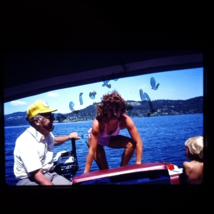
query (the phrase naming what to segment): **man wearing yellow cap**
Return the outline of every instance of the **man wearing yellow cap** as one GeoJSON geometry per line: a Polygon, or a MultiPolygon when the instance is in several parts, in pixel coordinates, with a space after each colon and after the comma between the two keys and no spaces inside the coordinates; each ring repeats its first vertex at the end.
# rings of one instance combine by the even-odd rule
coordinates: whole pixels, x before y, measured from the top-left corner
{"type": "Polygon", "coordinates": [[[53,171],[53,145],[59,145],[72,138],[79,139],[78,134],[79,133],[73,132],[66,136],[60,136],[56,137],[52,134],[53,128],[54,130],[53,122],[55,118],[52,112],[57,111],[57,109],[52,109],[42,100],[38,100],[29,107],[27,111],[27,116],[26,118],[31,126],[24,131],[17,139],[14,151],[14,157],[15,161],[14,166],[14,173],[18,181],[17,185],[71,185],[71,182],[59,175],[53,171]]]}

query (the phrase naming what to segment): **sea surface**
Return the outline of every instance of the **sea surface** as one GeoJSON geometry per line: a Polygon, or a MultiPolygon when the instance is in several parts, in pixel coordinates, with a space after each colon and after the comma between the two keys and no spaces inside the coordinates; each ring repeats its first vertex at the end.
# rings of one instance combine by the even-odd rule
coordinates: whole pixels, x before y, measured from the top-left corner
{"type": "MultiPolygon", "coordinates": [[[[190,114],[186,115],[176,115],[153,117],[132,118],[138,130],[143,141],[143,153],[142,162],[169,162],[181,167],[183,162],[188,160],[185,155],[184,143],[188,138],[199,135],[203,136],[203,114],[190,114]]],[[[63,123],[59,124],[55,123],[55,127],[52,133],[56,136],[60,136],[67,135],[71,132],[78,132],[79,136],[84,136],[80,140],[76,140],[77,157],[79,166],[79,170],[76,175],[83,173],[85,165],[86,157],[88,152],[88,148],[86,144],[88,136],[88,129],[91,128],[93,121],[81,121],[83,122],[63,123]]],[[[15,185],[17,182],[13,172],[14,159],[13,154],[16,139],[18,138],[20,134],[24,132],[29,126],[17,126],[5,127],[5,180],[8,185],[15,185]]],[[[109,168],[119,167],[124,149],[112,149],[104,146],[108,163],[109,168]]],[[[54,147],[54,157],[57,152],[64,150],[71,151],[71,141],[66,141],[65,143],[54,147]]],[[[100,170],[94,160],[91,167],[91,171],[100,170]]],[[[135,153],[129,163],[129,165],[135,164],[136,153],[135,153]]],[[[120,135],[130,136],[127,130],[121,130],[120,135]]]]}

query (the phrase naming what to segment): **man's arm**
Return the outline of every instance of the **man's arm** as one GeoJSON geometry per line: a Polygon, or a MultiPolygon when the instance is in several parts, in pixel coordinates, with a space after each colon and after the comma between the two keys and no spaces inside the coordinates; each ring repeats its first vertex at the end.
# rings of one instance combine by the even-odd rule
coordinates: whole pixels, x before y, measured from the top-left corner
{"type": "Polygon", "coordinates": [[[143,142],[137,129],[132,119],[128,116],[127,115],[125,119],[126,123],[126,127],[128,130],[133,140],[135,141],[136,145],[136,164],[141,164],[142,160],[143,148],[143,142]]]}
{"type": "Polygon", "coordinates": [[[61,136],[55,137],[55,144],[53,145],[57,146],[55,145],[60,145],[66,141],[72,139],[72,138],[76,139],[80,139],[80,137],[79,137],[77,132],[73,132],[68,135],[66,136],[61,136]]]}
{"type": "Polygon", "coordinates": [[[37,170],[33,172],[31,172],[31,173],[34,178],[39,184],[40,185],[53,185],[53,183],[44,176],[43,171],[44,170],[40,169],[38,170],[37,170]]]}

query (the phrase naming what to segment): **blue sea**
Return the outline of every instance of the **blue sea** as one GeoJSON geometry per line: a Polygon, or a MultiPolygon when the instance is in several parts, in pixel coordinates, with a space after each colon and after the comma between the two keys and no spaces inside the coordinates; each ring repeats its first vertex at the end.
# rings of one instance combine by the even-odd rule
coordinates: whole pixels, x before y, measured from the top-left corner
{"type": "MultiPolygon", "coordinates": [[[[184,143],[188,138],[199,135],[203,136],[203,114],[190,114],[186,115],[176,115],[152,117],[132,118],[138,130],[143,141],[143,153],[142,162],[169,162],[181,167],[183,162],[188,160],[185,155],[184,143]]],[[[92,126],[93,121],[84,121],[82,122],[64,123],[60,124],[54,123],[55,127],[52,133],[56,136],[60,136],[67,135],[71,132],[78,132],[79,136],[83,135],[83,139],[76,140],[76,144],[78,163],[80,168],[76,175],[83,173],[85,165],[86,157],[88,152],[88,148],[86,144],[88,136],[87,130],[92,126]]],[[[5,127],[5,177],[7,185],[15,185],[17,182],[13,172],[13,167],[14,161],[13,152],[15,145],[15,141],[24,130],[30,126],[26,125],[27,126],[19,126],[5,127]]],[[[121,157],[124,149],[112,149],[104,146],[108,163],[109,168],[119,167],[121,161],[121,157]]],[[[66,150],[71,151],[71,141],[68,141],[63,144],[54,148],[54,157],[58,151],[66,150]]],[[[94,171],[99,169],[94,160],[90,171],[94,171]]],[[[127,130],[121,130],[120,135],[130,136],[127,130]]],[[[135,164],[135,153],[129,163],[129,165],[135,164]]]]}

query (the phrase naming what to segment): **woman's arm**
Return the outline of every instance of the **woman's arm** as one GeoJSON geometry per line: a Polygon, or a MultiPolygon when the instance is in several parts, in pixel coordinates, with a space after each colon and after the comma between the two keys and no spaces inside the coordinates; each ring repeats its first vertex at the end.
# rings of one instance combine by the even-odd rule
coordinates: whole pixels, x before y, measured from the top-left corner
{"type": "Polygon", "coordinates": [[[99,124],[97,120],[95,119],[93,124],[91,134],[91,138],[87,139],[89,140],[88,144],[89,142],[89,149],[87,157],[86,162],[84,173],[86,173],[90,171],[91,165],[95,155],[98,141],[99,135],[99,124]]]}
{"type": "Polygon", "coordinates": [[[143,148],[143,142],[137,129],[133,121],[129,116],[125,115],[124,122],[124,128],[127,128],[132,138],[136,144],[136,164],[141,164],[142,160],[143,148]]]}

